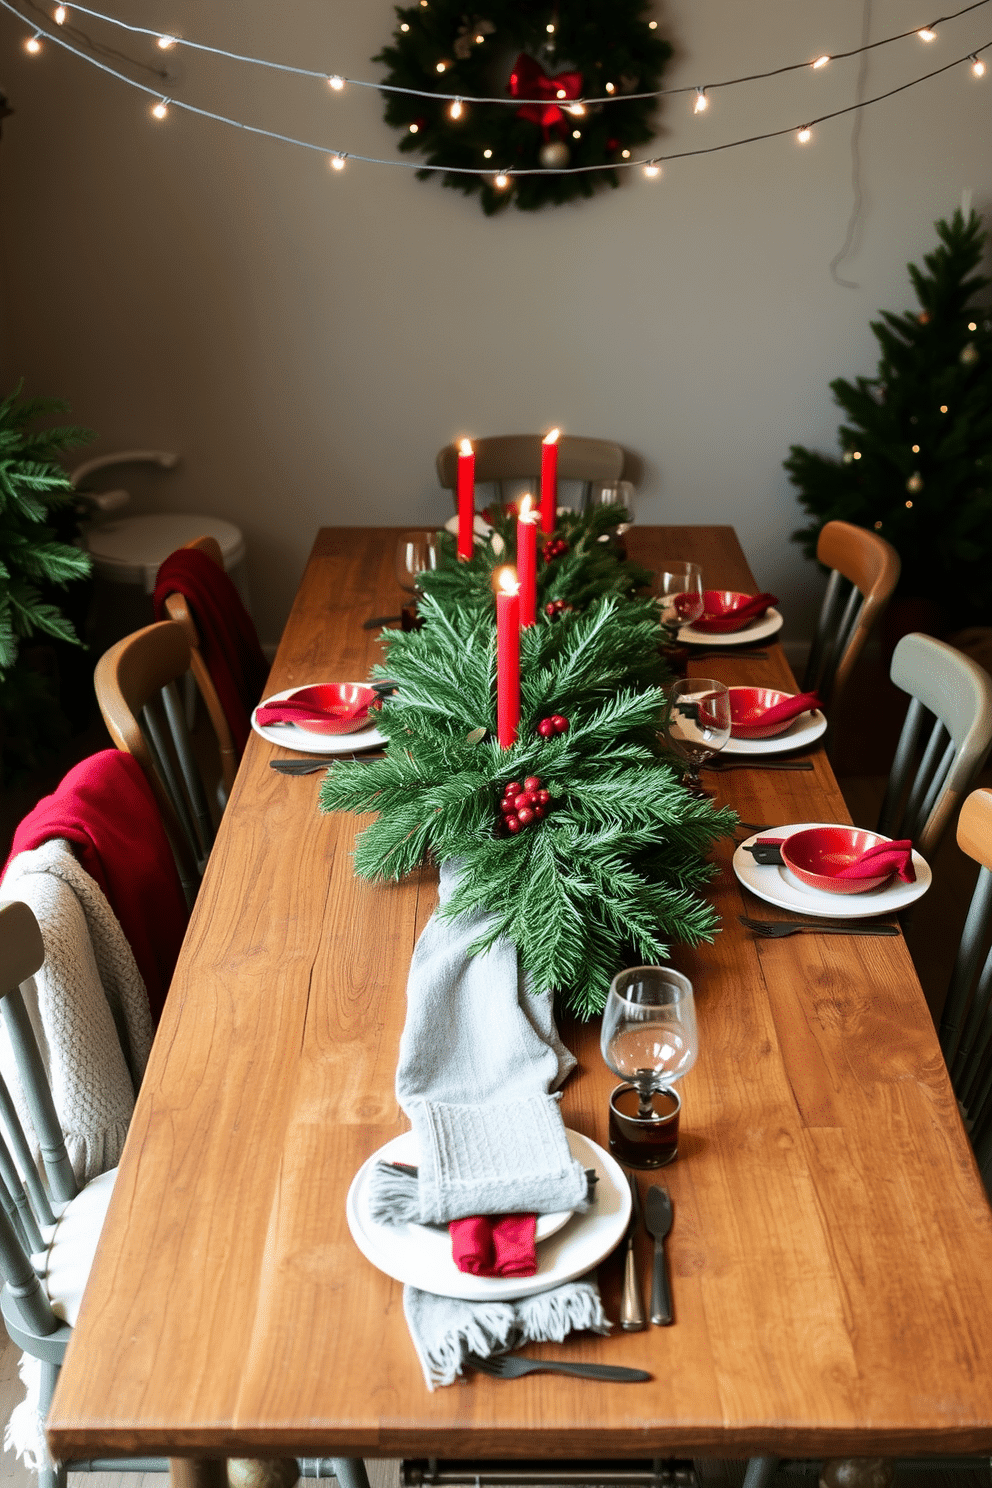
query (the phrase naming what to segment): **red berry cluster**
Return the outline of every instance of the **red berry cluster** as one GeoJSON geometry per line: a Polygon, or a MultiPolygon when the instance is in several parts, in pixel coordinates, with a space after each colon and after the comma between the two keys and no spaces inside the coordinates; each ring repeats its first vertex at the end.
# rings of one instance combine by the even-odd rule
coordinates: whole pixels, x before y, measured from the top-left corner
{"type": "Polygon", "coordinates": [[[549,792],[541,787],[540,776],[527,776],[523,783],[512,781],[506,786],[500,808],[503,816],[503,823],[507,831],[514,834],[536,821],[543,819],[549,807],[550,799],[549,792]]]}
{"type": "Polygon", "coordinates": [[[568,611],[572,611],[574,607],[563,599],[559,598],[548,602],[545,606],[545,612],[550,618],[555,619],[559,617],[564,613],[568,611]]]}
{"type": "Polygon", "coordinates": [[[545,561],[549,562],[564,555],[569,549],[568,544],[563,538],[557,537],[551,537],[544,543],[543,553],[545,561]]]}
{"type": "Polygon", "coordinates": [[[557,735],[563,734],[569,729],[569,720],[560,715],[554,715],[540,721],[537,727],[538,734],[545,739],[549,739],[557,735]]]}

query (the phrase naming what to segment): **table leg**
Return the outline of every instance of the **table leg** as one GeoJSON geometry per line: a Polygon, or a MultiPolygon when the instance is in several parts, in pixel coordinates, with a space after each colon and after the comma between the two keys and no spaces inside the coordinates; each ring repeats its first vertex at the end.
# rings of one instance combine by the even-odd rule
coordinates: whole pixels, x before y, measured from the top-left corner
{"type": "Polygon", "coordinates": [[[335,1474],[340,1488],[370,1488],[368,1476],[363,1459],[332,1459],[335,1474]]]}
{"type": "Polygon", "coordinates": [[[749,1459],[743,1483],[743,1488],[767,1488],[775,1474],[781,1460],[778,1456],[762,1456],[749,1459]]]}
{"type": "Polygon", "coordinates": [[[173,1458],[169,1459],[171,1488],[227,1488],[227,1468],[226,1459],[173,1458]]]}

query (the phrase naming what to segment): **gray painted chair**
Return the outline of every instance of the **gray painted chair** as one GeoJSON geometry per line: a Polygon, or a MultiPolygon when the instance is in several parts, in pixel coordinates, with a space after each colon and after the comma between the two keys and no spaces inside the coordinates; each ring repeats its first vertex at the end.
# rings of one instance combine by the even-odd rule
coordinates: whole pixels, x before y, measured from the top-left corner
{"type": "MultiPolygon", "coordinates": [[[[476,484],[495,484],[500,502],[505,501],[503,482],[526,480],[534,482],[536,491],[540,476],[542,435],[495,436],[473,440],[476,484]]],[[[572,435],[562,435],[559,441],[558,476],[560,481],[577,481],[585,484],[584,499],[588,498],[591,485],[600,482],[606,484],[619,481],[622,477],[625,457],[623,448],[614,442],[572,435]]],[[[458,446],[453,443],[441,449],[435,460],[440,485],[454,493],[457,487],[458,446]]]]}
{"type": "Polygon", "coordinates": [[[120,641],[102,656],[95,669],[94,684],[102,715],[116,747],[132,754],[139,762],[157,800],[178,867],[187,901],[192,905],[216,831],[208,804],[208,794],[192,747],[177,684],[191,668],[191,645],[183,627],[170,619],[145,627],[120,641]]]}
{"type": "Polygon", "coordinates": [[[893,838],[909,838],[925,857],[931,856],[971,787],[992,746],[992,680],[981,666],[948,644],[918,632],[904,637],[895,649],[890,670],[892,681],[912,698],[898,744],[877,829],[893,838]]]}

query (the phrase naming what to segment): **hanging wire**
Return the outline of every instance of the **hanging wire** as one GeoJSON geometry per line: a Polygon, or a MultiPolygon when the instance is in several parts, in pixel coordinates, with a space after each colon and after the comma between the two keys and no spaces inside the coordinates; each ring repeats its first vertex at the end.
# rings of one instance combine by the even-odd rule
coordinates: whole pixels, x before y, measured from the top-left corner
{"type": "MultiPolygon", "coordinates": [[[[352,78],[320,69],[306,68],[235,52],[168,33],[177,45],[235,61],[291,74],[325,80],[332,74],[351,86],[450,102],[457,101],[458,95],[352,78]]],[[[690,84],[640,93],[625,93],[575,100],[583,104],[605,104],[695,93],[699,85],[690,84]]],[[[703,85],[707,91],[764,79],[812,67],[812,61],[808,60],[703,85]]],[[[131,24],[96,10],[66,1],[69,9],[132,33],[158,38],[167,33],[148,27],[131,24]]],[[[918,34],[921,27],[916,27],[850,50],[829,55],[830,61],[840,61],[918,34]]],[[[974,0],[959,10],[929,21],[928,27],[932,29],[988,4],[991,0],[974,0]]],[[[473,102],[519,107],[521,100],[503,95],[496,97],[473,97],[473,102]]]]}
{"type": "MultiPolygon", "coordinates": [[[[829,264],[829,271],[834,282],[839,286],[854,290],[860,287],[858,283],[846,279],[837,274],[838,267],[851,251],[859,231],[863,201],[862,170],[860,148],[860,138],[864,115],[860,109],[856,114],[852,128],[850,147],[851,151],[852,186],[853,199],[844,242],[829,264]]],[[[869,57],[865,49],[859,68],[855,96],[856,104],[863,101],[866,89],[869,57]]],[[[872,0],[864,0],[862,23],[862,42],[866,43],[871,27],[872,0]]]]}
{"type": "MultiPolygon", "coordinates": [[[[170,107],[238,129],[251,134],[344,160],[437,174],[453,174],[477,177],[491,176],[498,167],[480,168],[428,164],[360,155],[246,123],[172,97],[170,107]]],[[[573,174],[655,167],[664,162],[717,153],[740,146],[796,133],[798,126],[794,125],[714,145],[633,160],[572,167],[568,173],[573,174]]],[[[990,41],[939,68],[876,96],[808,120],[803,127],[808,128],[884,100],[972,60],[992,46],[990,41]]],[[[38,29],[37,34],[99,70],[147,96],[161,100],[161,91],[136,81],[69,43],[59,34],[38,29]]],[[[503,167],[500,174],[508,178],[548,174],[544,167],[526,168],[503,167]]],[[[8,0],[0,0],[0,6],[33,29],[34,25],[8,0]]]]}

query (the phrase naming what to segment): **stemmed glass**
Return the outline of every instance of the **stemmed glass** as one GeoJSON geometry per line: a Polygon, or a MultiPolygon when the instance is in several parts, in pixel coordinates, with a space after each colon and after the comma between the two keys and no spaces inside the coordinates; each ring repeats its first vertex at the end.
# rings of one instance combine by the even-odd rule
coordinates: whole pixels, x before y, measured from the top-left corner
{"type": "Polygon", "coordinates": [[[625,969],[613,979],[602,1021],[601,1050],[606,1064],[626,1082],[613,1091],[610,1098],[610,1150],[629,1166],[648,1168],[666,1165],[677,1155],[680,1100],[671,1086],[690,1070],[698,1056],[698,1037],[692,985],[685,976],[669,968],[648,966],[625,969]]]}
{"type": "Polygon", "coordinates": [[[729,689],[716,679],[692,677],[675,682],[669,692],[666,720],[666,730],[671,747],[687,764],[683,782],[694,795],[708,795],[700,779],[700,770],[705,761],[724,747],[730,737],[731,717],[729,689]]]}
{"type": "Polygon", "coordinates": [[[418,581],[423,572],[436,569],[438,565],[438,551],[435,533],[430,531],[410,531],[402,534],[397,541],[395,556],[395,574],[400,587],[413,596],[413,600],[404,602],[401,612],[401,622],[404,630],[412,630],[418,627],[416,599],[420,592],[418,581]]]}
{"type": "Polygon", "coordinates": [[[670,560],[663,563],[655,576],[654,595],[659,607],[661,624],[668,634],[669,645],[675,646],[679,630],[683,625],[690,624],[702,615],[704,606],[701,567],[693,562],[670,560]]]}

